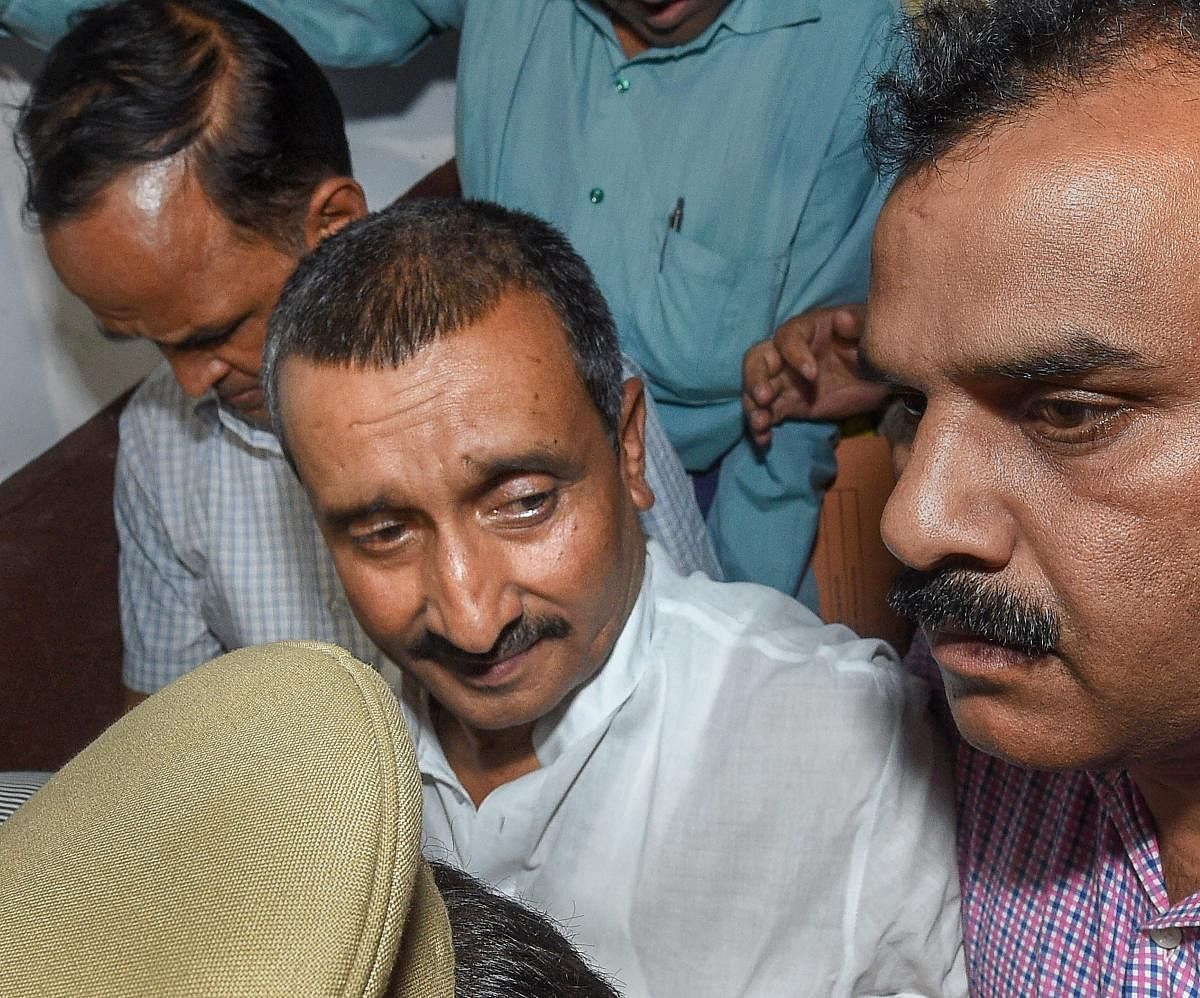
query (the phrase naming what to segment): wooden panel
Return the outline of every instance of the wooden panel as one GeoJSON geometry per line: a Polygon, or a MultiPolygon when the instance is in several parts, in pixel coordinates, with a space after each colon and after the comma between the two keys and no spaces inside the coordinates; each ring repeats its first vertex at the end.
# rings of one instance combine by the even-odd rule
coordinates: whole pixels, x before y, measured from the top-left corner
{"type": "Polygon", "coordinates": [[[128,393],[0,485],[0,729],[0,769],[56,769],[99,734],[122,710],[120,667],[122,647],[117,604],[117,546],[112,499],[118,416],[128,398],[128,393]]]}
{"type": "Polygon", "coordinates": [[[911,628],[888,609],[885,596],[900,565],[883,544],[879,529],[882,513],[894,483],[889,444],[881,436],[867,435],[844,438],[837,447],[838,476],[827,494],[822,509],[813,559],[820,592],[820,613],[826,621],[844,623],[863,636],[883,637],[903,652],[911,636],[911,628]]]}

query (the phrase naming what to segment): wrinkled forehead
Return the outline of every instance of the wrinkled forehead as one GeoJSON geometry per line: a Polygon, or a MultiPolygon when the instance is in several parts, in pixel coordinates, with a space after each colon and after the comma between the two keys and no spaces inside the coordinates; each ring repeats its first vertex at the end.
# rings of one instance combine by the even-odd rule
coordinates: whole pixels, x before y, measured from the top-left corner
{"type": "Polygon", "coordinates": [[[1109,94],[1104,101],[1068,101],[999,128],[898,183],[881,214],[876,233],[864,359],[870,366],[906,384],[961,377],[979,369],[1034,362],[1076,364],[1090,351],[1155,361],[1193,361],[1200,316],[1200,184],[1199,151],[1176,120],[1167,129],[1154,95],[1140,130],[1116,115],[1111,101],[1133,99],[1109,94]]]}
{"type": "Polygon", "coordinates": [[[278,400],[283,436],[302,470],[307,463],[347,463],[359,453],[384,454],[398,462],[424,457],[431,446],[443,456],[467,464],[496,460],[507,452],[576,448],[596,436],[607,441],[602,419],[590,401],[553,310],[538,295],[523,293],[503,296],[497,307],[477,322],[431,341],[398,366],[314,361],[298,356],[285,357],[278,366],[278,400]]]}

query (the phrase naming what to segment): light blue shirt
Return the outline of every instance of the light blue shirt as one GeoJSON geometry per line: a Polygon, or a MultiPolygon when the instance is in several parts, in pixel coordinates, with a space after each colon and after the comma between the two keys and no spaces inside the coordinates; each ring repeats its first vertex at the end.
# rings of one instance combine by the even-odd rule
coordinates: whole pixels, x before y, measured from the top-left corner
{"type": "MultiPolygon", "coordinates": [[[[165,364],[147,378],[122,414],[116,475],[115,508],[120,547],[120,601],[125,652],[124,681],[130,688],[150,693],[223,651],[277,640],[312,639],[336,643],[379,669],[387,661],[356,623],[306,498],[273,433],[250,426],[219,407],[211,395],[197,402],[186,397],[165,364]]],[[[641,521],[648,534],[662,541],[684,571],[718,572],[691,488],[650,406],[647,415],[647,479],[658,500],[641,521]]]]}
{"type": "MultiPolygon", "coordinates": [[[[727,577],[763,582],[815,602],[815,587],[804,581],[823,492],[833,473],[834,429],[827,424],[791,423],[779,428],[764,455],[744,435],[740,395],[742,354],[790,317],[816,307],[865,300],[871,232],[885,193],[862,147],[864,97],[870,75],[888,59],[895,0],[734,0],[694,42],[626,58],[601,5],[581,0],[250,0],[290,30],[318,61],[351,66],[402,61],[434,32],[460,29],[455,153],[465,194],[534,212],[560,227],[589,263],[615,315],[625,351],[644,369],[670,439],[692,472],[722,461],[722,476],[708,524],[727,577]],[[682,200],[679,225],[667,223],[682,200]]],[[[75,0],[13,0],[3,19],[20,33],[46,44],[58,35],[75,0]]]]}

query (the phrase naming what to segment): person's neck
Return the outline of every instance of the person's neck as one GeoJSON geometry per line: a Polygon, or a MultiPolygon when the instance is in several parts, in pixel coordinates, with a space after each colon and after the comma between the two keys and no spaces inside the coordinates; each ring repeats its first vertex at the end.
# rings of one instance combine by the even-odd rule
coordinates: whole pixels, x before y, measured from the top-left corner
{"type": "Polygon", "coordinates": [[[493,790],[541,767],[532,743],[532,724],[495,731],[479,730],[466,725],[431,699],[429,705],[432,722],[444,755],[477,809],[493,790]]]}
{"type": "Polygon", "coordinates": [[[1164,774],[1152,767],[1131,767],[1130,772],[1155,822],[1169,902],[1176,904],[1200,891],[1200,773],[1181,774],[1174,772],[1164,774]]]}
{"type": "Polygon", "coordinates": [[[608,11],[609,18],[613,26],[616,37],[627,59],[633,59],[647,51],[651,46],[628,26],[625,21],[608,11]]]}

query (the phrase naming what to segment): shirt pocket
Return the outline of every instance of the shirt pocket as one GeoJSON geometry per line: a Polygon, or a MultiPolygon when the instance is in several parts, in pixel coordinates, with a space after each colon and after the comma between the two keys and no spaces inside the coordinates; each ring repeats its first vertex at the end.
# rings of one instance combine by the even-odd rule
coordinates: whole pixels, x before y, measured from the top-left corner
{"type": "Polygon", "coordinates": [[[639,322],[637,334],[648,340],[647,332],[659,332],[657,340],[642,344],[648,360],[643,362],[653,380],[681,403],[700,404],[726,401],[740,397],[743,354],[751,345],[772,334],[788,261],[788,253],[749,258],[731,258],[678,232],[670,231],[661,250],[662,268],[655,274],[658,307],[657,330],[648,330],[639,322]]]}

